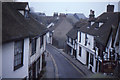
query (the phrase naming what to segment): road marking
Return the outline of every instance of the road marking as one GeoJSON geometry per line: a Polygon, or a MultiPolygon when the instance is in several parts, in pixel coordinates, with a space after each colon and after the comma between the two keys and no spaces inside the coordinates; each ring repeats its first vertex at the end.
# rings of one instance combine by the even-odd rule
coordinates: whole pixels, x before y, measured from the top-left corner
{"type": "Polygon", "coordinates": [[[65,57],[65,59],[77,70],[81,75],[82,73],[83,78],[84,76],[84,74],[72,63],[65,57]]]}
{"type": "Polygon", "coordinates": [[[55,61],[55,60],[51,54],[50,55],[51,57],[55,67],[56,79],[57,80],[59,80],[58,71],[57,65],[55,61]]]}

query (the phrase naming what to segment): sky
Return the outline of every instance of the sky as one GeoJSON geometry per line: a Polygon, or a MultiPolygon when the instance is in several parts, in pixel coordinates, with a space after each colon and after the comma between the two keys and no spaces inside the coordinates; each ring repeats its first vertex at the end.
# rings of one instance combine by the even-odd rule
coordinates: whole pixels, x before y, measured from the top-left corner
{"type": "Polygon", "coordinates": [[[52,16],[54,12],[63,13],[82,13],[87,17],[89,16],[90,10],[91,9],[95,11],[95,15],[96,17],[103,13],[104,12],[106,12],[106,9],[108,4],[112,4],[115,5],[114,11],[117,12],[118,10],[118,1],[120,0],[95,0],[97,1],[93,0],[83,0],[85,1],[81,0],[17,0],[19,1],[23,1],[27,2],[25,1],[29,2],[30,9],[32,6],[32,9],[36,12],[40,12],[44,13],[48,16],[52,16]]]}

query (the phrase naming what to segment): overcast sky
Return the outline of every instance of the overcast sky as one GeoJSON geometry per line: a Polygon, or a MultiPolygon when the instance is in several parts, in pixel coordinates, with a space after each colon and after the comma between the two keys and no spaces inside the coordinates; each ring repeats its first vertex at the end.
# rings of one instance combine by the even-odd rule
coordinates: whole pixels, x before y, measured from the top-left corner
{"type": "Polygon", "coordinates": [[[95,11],[95,15],[96,17],[101,14],[101,13],[106,12],[106,8],[108,4],[112,4],[115,5],[115,10],[114,10],[115,12],[118,11],[118,1],[120,0],[95,0],[97,1],[93,0],[17,0],[20,1],[25,1],[29,2],[30,7],[33,7],[34,11],[37,12],[43,12],[47,15],[49,16],[53,15],[54,12],[63,13],[83,13],[87,18],[89,15],[90,8],[91,9],[95,11]]]}

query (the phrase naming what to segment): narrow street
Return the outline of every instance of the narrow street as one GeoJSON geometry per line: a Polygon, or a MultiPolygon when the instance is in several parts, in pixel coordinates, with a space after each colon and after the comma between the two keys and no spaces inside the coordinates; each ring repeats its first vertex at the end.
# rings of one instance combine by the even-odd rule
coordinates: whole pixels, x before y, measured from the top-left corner
{"type": "MultiPolygon", "coordinates": [[[[52,72],[51,70],[51,74],[50,73],[49,71],[46,71],[46,74],[49,75],[53,74],[55,73],[55,77],[53,75],[53,78],[76,78],[80,78],[84,76],[82,72],[72,63],[66,58],[61,54],[63,53],[61,53],[55,48],[51,45],[48,44],[46,47],[46,48],[49,53],[49,54],[46,55],[50,56],[54,65],[54,73],[52,73],[52,72]]],[[[52,66],[48,65],[49,64],[47,61],[47,66],[45,67],[47,67],[46,70],[49,66],[50,69],[52,66]]],[[[50,76],[49,77],[52,78],[50,76]]],[[[48,78],[47,76],[46,77],[48,78]]]]}

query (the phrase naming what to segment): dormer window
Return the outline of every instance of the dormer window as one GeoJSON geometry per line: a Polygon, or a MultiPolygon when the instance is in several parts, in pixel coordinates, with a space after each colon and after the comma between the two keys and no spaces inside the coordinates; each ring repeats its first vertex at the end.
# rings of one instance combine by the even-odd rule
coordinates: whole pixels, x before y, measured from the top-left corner
{"type": "Polygon", "coordinates": [[[29,10],[29,6],[27,5],[25,9],[25,10],[29,10]]]}
{"type": "Polygon", "coordinates": [[[91,22],[91,27],[94,23],[96,22],[91,22]]]}
{"type": "Polygon", "coordinates": [[[24,17],[24,10],[19,10],[19,11],[24,17]]]}
{"type": "Polygon", "coordinates": [[[102,22],[97,22],[96,25],[95,29],[101,28],[100,27],[104,24],[102,22]]]}
{"type": "Polygon", "coordinates": [[[19,10],[20,13],[26,18],[28,18],[28,10],[19,10]]]}
{"type": "Polygon", "coordinates": [[[87,28],[89,28],[96,22],[92,22],[90,20],[87,28]]]}
{"type": "Polygon", "coordinates": [[[99,23],[97,22],[96,21],[95,29],[98,29],[99,27],[99,23]]]}
{"type": "Polygon", "coordinates": [[[89,20],[88,27],[86,28],[90,28],[91,26],[91,22],[89,20]]]}
{"type": "Polygon", "coordinates": [[[99,27],[100,27],[104,24],[102,22],[99,22],[99,27]]]}
{"type": "Polygon", "coordinates": [[[26,9],[24,13],[25,18],[28,18],[28,11],[26,9]]]}

